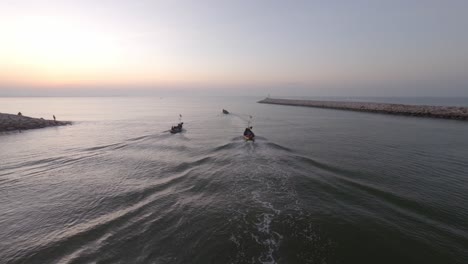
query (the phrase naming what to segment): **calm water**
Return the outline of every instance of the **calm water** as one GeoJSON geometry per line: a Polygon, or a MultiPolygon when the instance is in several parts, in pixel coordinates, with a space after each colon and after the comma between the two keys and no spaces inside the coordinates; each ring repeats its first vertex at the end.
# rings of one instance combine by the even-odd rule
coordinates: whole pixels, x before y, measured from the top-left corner
{"type": "Polygon", "coordinates": [[[49,118],[55,113],[58,119],[76,121],[73,126],[0,134],[0,263],[11,263],[373,263],[468,263],[468,122],[407,117],[275,105],[255,104],[256,98],[0,98],[0,111],[49,118]],[[258,137],[256,142],[244,142],[241,136],[249,114],[254,115],[253,126],[258,137]],[[166,130],[178,121],[179,113],[183,115],[186,131],[172,136],[166,130]],[[230,110],[232,115],[221,115],[221,108],[230,110]]]}

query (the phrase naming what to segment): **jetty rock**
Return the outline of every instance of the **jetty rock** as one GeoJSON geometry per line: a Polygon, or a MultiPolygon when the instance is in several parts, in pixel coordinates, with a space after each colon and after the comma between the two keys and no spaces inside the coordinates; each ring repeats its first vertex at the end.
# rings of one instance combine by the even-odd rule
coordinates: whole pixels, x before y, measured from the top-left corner
{"type": "Polygon", "coordinates": [[[26,116],[12,114],[0,113],[0,132],[20,130],[24,130],[41,128],[57,126],[71,125],[73,123],[69,121],[60,121],[48,120],[41,118],[34,118],[26,116]]]}
{"type": "Polygon", "coordinates": [[[468,120],[468,107],[454,106],[441,106],[419,105],[394,104],[388,103],[358,102],[332,101],[304,100],[280,99],[266,98],[266,99],[257,102],[259,103],[298,106],[322,108],[345,110],[368,112],[410,116],[438,118],[462,120],[468,120]]]}

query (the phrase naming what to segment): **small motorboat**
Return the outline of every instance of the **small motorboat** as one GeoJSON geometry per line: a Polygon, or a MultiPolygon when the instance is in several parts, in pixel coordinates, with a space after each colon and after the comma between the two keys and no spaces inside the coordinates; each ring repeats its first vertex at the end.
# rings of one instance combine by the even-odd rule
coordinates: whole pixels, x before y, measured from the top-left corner
{"type": "Polygon", "coordinates": [[[252,116],[249,116],[249,119],[248,124],[243,134],[245,141],[255,141],[255,135],[253,131],[252,130],[253,127],[251,125],[252,120],[252,116]]]}
{"type": "Polygon", "coordinates": [[[226,110],[224,109],[221,111],[225,114],[229,114],[230,113],[226,110]]]}
{"type": "Polygon", "coordinates": [[[243,136],[244,136],[245,141],[255,141],[255,135],[252,130],[252,127],[247,127],[244,132],[243,136]]]}
{"type": "Polygon", "coordinates": [[[170,133],[174,134],[182,132],[183,122],[179,123],[177,126],[173,126],[170,131],[170,133]]]}

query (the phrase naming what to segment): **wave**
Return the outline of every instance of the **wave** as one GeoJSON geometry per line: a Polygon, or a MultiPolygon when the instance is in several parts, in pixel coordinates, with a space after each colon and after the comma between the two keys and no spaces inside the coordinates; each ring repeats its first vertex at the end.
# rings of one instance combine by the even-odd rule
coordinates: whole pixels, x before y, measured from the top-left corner
{"type": "MultiPolygon", "coordinates": [[[[97,262],[184,263],[333,263],[337,255],[347,256],[343,250],[357,250],[371,246],[377,241],[380,248],[375,255],[386,252],[395,237],[402,241],[409,241],[428,252],[463,252],[468,236],[463,224],[467,215],[463,205],[456,204],[447,209],[446,202],[428,196],[441,190],[434,184],[428,189],[413,183],[424,178],[427,168],[423,162],[409,166],[404,162],[386,167],[392,171],[380,170],[379,165],[389,163],[402,153],[398,144],[368,147],[366,151],[382,154],[379,160],[371,160],[374,170],[340,163],[340,157],[323,160],[314,156],[321,154],[315,149],[299,150],[284,141],[273,142],[266,137],[258,136],[256,142],[245,142],[240,136],[224,139],[218,135],[208,141],[204,136],[205,130],[174,135],[162,132],[149,134],[126,136],[120,141],[91,147],[83,146],[72,149],[65,155],[55,153],[47,158],[32,157],[28,161],[10,162],[2,168],[0,182],[1,189],[17,195],[4,201],[12,201],[24,194],[30,197],[20,202],[38,200],[29,204],[32,217],[29,221],[31,228],[24,231],[12,224],[7,235],[24,234],[23,238],[9,238],[13,245],[0,254],[7,262],[69,262],[78,263],[97,262]],[[362,245],[354,246],[355,241],[347,242],[355,238],[362,245]],[[404,183],[414,184],[413,188],[405,188],[404,183]],[[382,237],[389,238],[389,242],[379,242],[382,237]],[[414,182],[404,181],[410,177],[414,182]]],[[[456,168],[433,167],[430,172],[445,177],[445,184],[460,185],[465,181],[460,176],[464,163],[454,154],[452,163],[456,168]]],[[[456,187],[448,197],[455,203],[464,201],[463,193],[456,187]]],[[[431,155],[418,150],[413,153],[418,160],[431,161],[431,155]]],[[[17,210],[17,220],[24,209],[20,206],[8,208],[8,215],[17,210]]]]}

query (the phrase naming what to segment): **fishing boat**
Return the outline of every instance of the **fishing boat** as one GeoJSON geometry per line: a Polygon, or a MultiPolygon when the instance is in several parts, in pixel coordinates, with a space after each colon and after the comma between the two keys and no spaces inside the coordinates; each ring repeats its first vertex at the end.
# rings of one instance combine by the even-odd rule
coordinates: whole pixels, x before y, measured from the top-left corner
{"type": "Polygon", "coordinates": [[[249,119],[248,124],[243,134],[244,140],[247,141],[255,141],[255,135],[253,131],[252,130],[253,127],[251,125],[252,120],[252,116],[249,116],[249,119]]]}
{"type": "Polygon", "coordinates": [[[174,134],[182,132],[183,125],[184,123],[182,121],[182,116],[183,115],[179,114],[179,122],[177,126],[173,126],[170,131],[170,133],[174,134]]]}
{"type": "Polygon", "coordinates": [[[173,126],[170,131],[170,133],[174,134],[182,132],[183,124],[183,122],[179,123],[177,126],[173,126]]]}
{"type": "Polygon", "coordinates": [[[225,114],[229,114],[230,113],[226,110],[224,109],[221,111],[225,114]]]}

